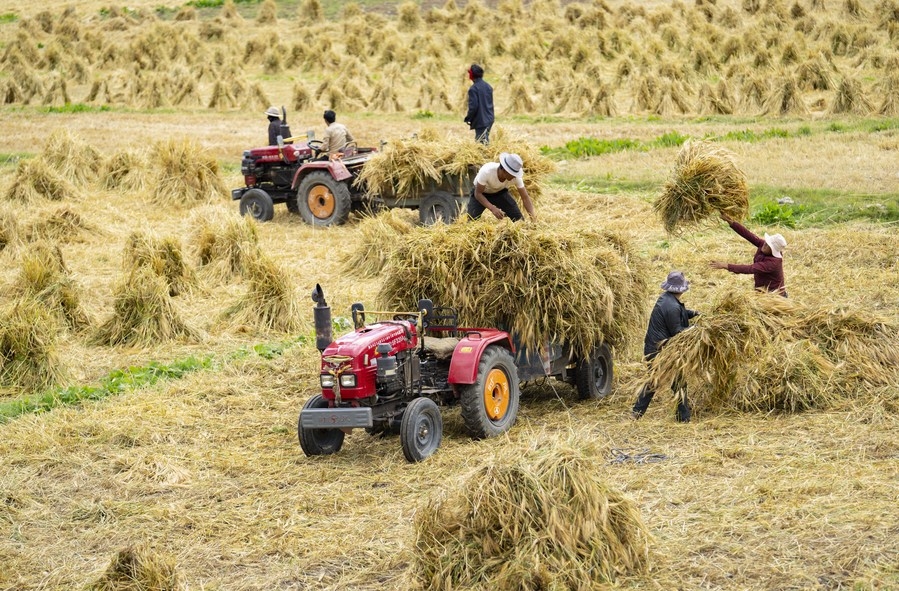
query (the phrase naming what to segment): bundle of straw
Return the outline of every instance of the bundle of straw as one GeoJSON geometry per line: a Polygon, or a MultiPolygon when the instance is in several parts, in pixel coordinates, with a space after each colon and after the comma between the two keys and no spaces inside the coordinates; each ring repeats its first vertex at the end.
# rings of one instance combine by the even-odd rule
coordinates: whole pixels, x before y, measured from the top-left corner
{"type": "Polygon", "coordinates": [[[272,259],[262,254],[257,254],[249,259],[247,266],[248,289],[237,303],[228,309],[225,314],[234,325],[241,327],[248,326],[261,330],[282,332],[286,333],[295,332],[302,326],[301,311],[297,289],[289,274],[272,259]]]}
{"type": "Polygon", "coordinates": [[[89,587],[90,591],[178,591],[183,588],[177,572],[174,559],[167,554],[157,552],[144,545],[128,546],[114,556],[105,572],[89,587]]]}
{"type": "Polygon", "coordinates": [[[105,161],[101,175],[103,187],[107,189],[117,189],[129,192],[136,192],[141,191],[147,186],[147,162],[145,157],[133,151],[122,151],[114,154],[105,161]]]}
{"type": "Polygon", "coordinates": [[[65,128],[61,128],[53,132],[49,137],[42,155],[42,159],[61,176],[79,185],[84,185],[96,178],[103,161],[101,154],[97,149],[82,140],[65,128]]]}
{"type": "Polygon", "coordinates": [[[455,307],[464,326],[490,327],[499,326],[511,331],[525,348],[536,349],[551,343],[568,342],[578,354],[587,354],[599,343],[606,342],[615,347],[626,347],[643,331],[643,303],[647,294],[646,273],[641,260],[635,256],[624,239],[610,234],[504,221],[498,224],[487,220],[414,229],[404,235],[401,248],[394,248],[388,257],[378,298],[380,304],[388,309],[409,309],[421,298],[430,298],[438,305],[455,307]]]}
{"type": "Polygon", "coordinates": [[[373,277],[377,276],[386,264],[390,252],[402,242],[401,238],[411,231],[415,226],[415,220],[409,216],[409,211],[396,208],[384,211],[375,216],[368,217],[359,224],[356,232],[357,236],[355,248],[340,261],[346,273],[352,276],[373,277]]]}
{"type": "Polygon", "coordinates": [[[210,201],[225,194],[226,188],[219,174],[218,161],[197,144],[189,140],[167,140],[156,143],[152,148],[150,161],[151,171],[149,183],[151,200],[159,204],[179,206],[190,206],[199,202],[210,201]]]}
{"type": "Polygon", "coordinates": [[[756,294],[752,296],[734,292],[726,294],[689,329],[668,340],[656,359],[650,377],[658,386],[668,387],[678,374],[687,380],[690,399],[695,408],[758,411],[780,410],[794,412],[812,408],[832,408],[840,402],[861,395],[874,386],[899,385],[899,327],[867,314],[803,305],[775,294],[756,294]]]}
{"type": "Polygon", "coordinates": [[[189,293],[197,284],[197,280],[193,270],[185,263],[180,243],[176,238],[171,237],[161,238],[149,232],[136,231],[129,236],[123,255],[123,269],[129,273],[140,267],[145,267],[166,281],[169,287],[169,295],[176,296],[182,293],[189,293]]]}
{"type": "Polygon", "coordinates": [[[8,246],[14,244],[18,237],[19,233],[19,226],[18,221],[13,211],[3,210],[0,213],[0,251],[2,251],[8,246]]]}
{"type": "Polygon", "coordinates": [[[6,199],[21,202],[28,203],[40,198],[44,198],[57,201],[69,198],[77,197],[78,193],[73,184],[60,175],[41,158],[31,158],[19,161],[13,180],[5,195],[6,199]]]}
{"type": "Polygon", "coordinates": [[[731,152],[710,142],[692,140],[685,143],[678,154],[672,174],[664,186],[661,194],[654,204],[654,209],[660,216],[666,231],[670,234],[676,233],[686,225],[697,224],[717,213],[724,214],[735,220],[744,219],[748,214],[748,189],[745,176],[735,163],[731,152]]]}
{"type": "Polygon", "coordinates": [[[644,572],[648,561],[649,533],[634,502],[596,478],[598,467],[581,452],[571,447],[550,443],[525,454],[507,454],[480,468],[458,485],[425,505],[416,513],[412,573],[426,589],[446,591],[463,588],[499,591],[530,589],[580,589],[587,582],[613,581],[616,576],[644,572]]]}
{"type": "Polygon", "coordinates": [[[195,232],[192,238],[193,243],[198,252],[199,266],[214,277],[223,279],[246,274],[247,261],[258,254],[258,224],[251,216],[223,215],[217,213],[207,216],[193,216],[195,232]]]}
{"type": "Polygon", "coordinates": [[[15,293],[41,303],[48,313],[55,314],[62,323],[73,329],[85,328],[89,323],[89,319],[81,304],[80,289],[71,276],[66,266],[60,248],[41,241],[30,246],[23,256],[20,274],[14,287],[15,293]]]}
{"type": "Polygon", "coordinates": [[[28,233],[31,240],[45,239],[62,242],[66,242],[81,238],[84,233],[94,233],[98,231],[96,227],[85,221],[83,217],[71,208],[61,207],[45,219],[37,221],[30,227],[28,233]]]}
{"type": "Polygon", "coordinates": [[[55,318],[45,309],[44,304],[31,298],[20,298],[0,313],[0,385],[32,391],[37,391],[58,383],[64,379],[66,371],[57,356],[56,347],[58,340],[59,327],[55,318]]]}

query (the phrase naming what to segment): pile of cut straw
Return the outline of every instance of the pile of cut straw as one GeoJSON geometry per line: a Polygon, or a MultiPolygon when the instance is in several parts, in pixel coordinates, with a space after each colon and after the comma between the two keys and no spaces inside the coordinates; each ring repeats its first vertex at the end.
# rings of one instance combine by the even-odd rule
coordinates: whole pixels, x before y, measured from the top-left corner
{"type": "Polygon", "coordinates": [[[732,292],[726,294],[706,313],[700,316],[693,327],[680,333],[665,344],[655,361],[651,376],[658,386],[668,387],[678,374],[688,381],[688,398],[695,408],[713,410],[769,411],[776,410],[795,412],[813,408],[832,408],[842,401],[860,396],[874,387],[893,384],[899,387],[899,327],[865,313],[836,308],[813,307],[772,294],[748,294],[732,292]]]}
{"type": "Polygon", "coordinates": [[[394,248],[389,255],[378,299],[388,309],[412,309],[420,298],[430,298],[437,306],[451,306],[457,309],[461,322],[468,327],[502,327],[512,332],[526,348],[540,348],[549,342],[570,344],[577,353],[585,354],[602,341],[616,347],[627,347],[644,329],[647,288],[644,265],[622,237],[607,233],[511,222],[471,221],[447,226],[417,227],[404,235],[401,248],[394,248]]]}
{"type": "Polygon", "coordinates": [[[733,154],[723,147],[704,141],[689,141],[684,144],[677,157],[672,175],[664,185],[662,193],[653,205],[655,210],[660,216],[668,234],[675,234],[685,226],[698,224],[710,217],[722,213],[735,220],[745,219],[748,214],[748,187],[744,173],[735,164],[733,154]]]}

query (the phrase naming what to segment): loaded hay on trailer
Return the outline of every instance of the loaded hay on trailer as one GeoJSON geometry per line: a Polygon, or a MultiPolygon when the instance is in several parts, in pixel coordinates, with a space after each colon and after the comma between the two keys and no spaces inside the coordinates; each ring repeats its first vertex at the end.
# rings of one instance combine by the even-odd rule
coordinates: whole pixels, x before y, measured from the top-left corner
{"type": "Polygon", "coordinates": [[[654,204],[654,208],[661,218],[667,233],[674,234],[682,230],[684,226],[699,224],[710,217],[722,213],[736,220],[745,219],[748,214],[748,187],[744,173],[737,166],[731,152],[710,142],[691,140],[685,143],[678,154],[672,174],[665,184],[661,194],[654,204]]]}
{"type": "Polygon", "coordinates": [[[437,305],[457,308],[460,325],[471,327],[501,327],[513,333],[525,348],[539,348],[550,342],[568,342],[577,353],[589,352],[597,343],[605,342],[614,347],[626,347],[642,334],[644,327],[647,271],[624,238],[610,233],[580,230],[570,227],[479,220],[431,227],[418,227],[404,235],[401,247],[394,248],[388,256],[378,300],[383,309],[413,309],[419,299],[428,297],[437,305]]]}

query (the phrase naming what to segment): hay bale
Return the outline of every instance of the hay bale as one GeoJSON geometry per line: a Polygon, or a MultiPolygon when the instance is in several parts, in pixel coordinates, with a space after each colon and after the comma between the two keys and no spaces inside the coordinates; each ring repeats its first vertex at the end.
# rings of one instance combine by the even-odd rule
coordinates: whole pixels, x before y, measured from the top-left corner
{"type": "Polygon", "coordinates": [[[113,153],[104,163],[100,175],[102,187],[109,190],[121,190],[127,192],[140,192],[146,188],[148,172],[146,156],[130,150],[113,153]]]}
{"type": "Polygon", "coordinates": [[[134,545],[120,550],[112,559],[105,572],[89,587],[90,591],[180,591],[183,587],[178,574],[174,558],[166,554],[155,551],[144,545],[134,545]]]}
{"type": "Polygon", "coordinates": [[[67,373],[57,355],[56,348],[58,340],[59,326],[52,314],[45,309],[44,304],[28,297],[16,300],[0,313],[0,385],[30,391],[38,391],[59,383],[64,379],[67,373]]]}
{"type": "Polygon", "coordinates": [[[882,79],[878,85],[883,94],[883,100],[878,110],[878,114],[888,116],[895,116],[899,115],[899,74],[893,72],[882,79]]]}
{"type": "Polygon", "coordinates": [[[60,175],[41,158],[31,158],[19,161],[17,165],[12,183],[8,188],[5,194],[7,200],[29,203],[41,198],[52,200],[59,200],[77,198],[78,192],[73,184],[60,175]]]}
{"type": "Polygon", "coordinates": [[[647,292],[643,262],[632,251],[624,238],[607,233],[583,231],[570,227],[479,220],[453,224],[414,228],[403,236],[402,245],[393,249],[383,270],[378,302],[387,309],[413,309],[420,298],[431,298],[436,304],[457,308],[461,325],[477,327],[501,326],[513,333],[524,348],[538,349],[550,342],[567,342],[577,354],[588,353],[599,343],[625,348],[642,335],[645,313],[642,309],[647,292]]]}
{"type": "Polygon", "coordinates": [[[63,207],[58,209],[45,219],[39,220],[32,224],[28,231],[29,240],[40,240],[44,239],[56,242],[67,242],[80,239],[86,233],[94,233],[99,232],[98,228],[84,220],[82,216],[75,211],[67,207],[63,207]]]}
{"type": "Polygon", "coordinates": [[[375,216],[367,218],[360,223],[356,230],[356,246],[348,255],[344,256],[341,262],[342,267],[349,276],[376,277],[386,264],[389,254],[415,226],[415,218],[410,217],[409,212],[397,208],[387,210],[375,216]]]}
{"type": "Polygon", "coordinates": [[[0,211],[0,252],[12,245],[17,241],[19,234],[19,226],[18,221],[13,211],[4,209],[0,211]]]}
{"type": "Polygon", "coordinates": [[[214,201],[227,193],[224,182],[219,173],[218,161],[199,145],[191,140],[166,140],[155,143],[151,149],[149,189],[151,201],[158,204],[178,207],[194,205],[198,203],[214,201]]]}
{"type": "Polygon", "coordinates": [[[899,384],[899,327],[867,313],[807,305],[772,294],[760,293],[750,296],[744,293],[731,292],[725,294],[687,330],[668,341],[655,361],[650,376],[656,384],[666,388],[678,374],[687,381],[690,400],[695,410],[773,411],[798,412],[803,410],[832,408],[843,401],[863,396],[873,387],[899,384]]]}
{"type": "Polygon", "coordinates": [[[792,76],[784,74],[775,84],[773,90],[763,105],[764,113],[782,116],[790,114],[799,114],[803,115],[808,114],[808,110],[803,101],[795,79],[792,76]]]}
{"type": "Polygon", "coordinates": [[[219,279],[243,276],[247,274],[247,261],[258,254],[258,223],[250,216],[212,214],[194,216],[191,226],[195,228],[192,238],[192,242],[197,251],[200,267],[207,274],[219,279]]]}
{"type": "Polygon", "coordinates": [[[748,187],[744,173],[737,167],[732,153],[723,147],[704,141],[690,140],[684,144],[678,154],[672,174],[663,187],[662,193],[653,204],[654,209],[659,215],[667,232],[674,235],[685,226],[698,224],[714,215],[723,213],[733,219],[745,219],[748,214],[748,187]]]}
{"type": "Polygon", "coordinates": [[[831,106],[830,111],[831,114],[837,114],[848,113],[858,115],[866,115],[871,113],[874,109],[872,104],[865,95],[860,82],[856,79],[847,76],[842,79],[838,87],[837,93],[831,106]]]}
{"type": "Polygon", "coordinates": [[[259,8],[255,22],[259,25],[277,25],[277,5],[275,0],[264,0],[259,8]]]}
{"type": "Polygon", "coordinates": [[[420,507],[414,518],[413,575],[424,588],[445,591],[463,588],[488,588],[498,591],[529,589],[580,589],[589,581],[591,585],[614,581],[617,576],[644,573],[647,567],[650,535],[634,502],[598,478],[599,466],[577,449],[547,440],[541,448],[524,454],[511,452],[488,463],[451,488],[420,507]]]}
{"type": "Polygon", "coordinates": [[[56,316],[59,322],[74,330],[82,329],[89,325],[90,321],[81,304],[81,289],[72,278],[65,264],[61,250],[56,246],[42,241],[31,245],[22,258],[20,273],[13,287],[13,293],[19,297],[25,297],[42,304],[47,312],[56,316]]]}
{"type": "Polygon", "coordinates": [[[240,300],[226,311],[225,315],[233,325],[240,327],[250,326],[254,329],[287,333],[298,331],[302,325],[299,296],[290,274],[269,257],[260,253],[249,258],[247,265],[247,274],[248,288],[240,300]]]}
{"type": "Polygon", "coordinates": [[[190,293],[197,285],[196,273],[185,263],[180,242],[177,238],[169,237],[162,238],[145,231],[135,231],[130,235],[123,253],[123,269],[129,274],[141,267],[145,267],[166,281],[170,296],[176,296],[183,293],[190,293]]]}
{"type": "Polygon", "coordinates": [[[83,141],[66,128],[60,128],[51,133],[46,142],[41,158],[62,177],[80,186],[84,186],[96,179],[103,162],[103,158],[100,152],[91,145],[83,141]]]}
{"type": "Polygon", "coordinates": [[[152,345],[175,339],[196,339],[200,335],[181,319],[169,294],[169,286],[166,280],[147,267],[139,267],[125,276],[124,280],[119,283],[114,292],[114,315],[101,325],[92,339],[96,344],[113,345],[125,344],[132,345],[152,345]]]}

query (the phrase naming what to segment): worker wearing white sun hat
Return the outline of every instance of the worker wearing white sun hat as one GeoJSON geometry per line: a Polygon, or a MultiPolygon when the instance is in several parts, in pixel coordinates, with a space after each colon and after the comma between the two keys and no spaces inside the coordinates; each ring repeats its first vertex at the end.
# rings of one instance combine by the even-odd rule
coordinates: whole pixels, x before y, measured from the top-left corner
{"type": "Polygon", "coordinates": [[[783,253],[787,245],[785,238],[780,234],[769,235],[765,233],[763,238],[756,235],[750,231],[741,224],[721,213],[721,219],[730,225],[733,230],[757,248],[752,264],[748,265],[731,264],[717,261],[711,261],[710,266],[715,269],[724,269],[737,274],[753,274],[756,289],[775,293],[787,297],[783,268],[783,253]]]}

